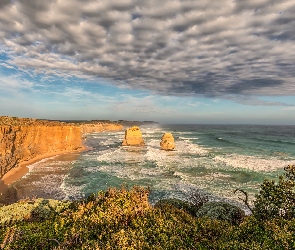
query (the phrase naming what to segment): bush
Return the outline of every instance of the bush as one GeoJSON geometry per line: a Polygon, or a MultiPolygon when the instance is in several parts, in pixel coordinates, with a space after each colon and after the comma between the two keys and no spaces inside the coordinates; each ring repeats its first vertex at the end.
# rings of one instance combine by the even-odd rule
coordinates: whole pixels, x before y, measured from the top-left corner
{"type": "Polygon", "coordinates": [[[202,190],[196,189],[198,190],[192,189],[191,189],[188,194],[188,197],[190,201],[195,207],[197,209],[198,209],[203,206],[203,205],[209,201],[209,198],[207,193],[206,193],[202,190]]]}
{"type": "Polygon", "coordinates": [[[174,198],[170,198],[172,199],[164,199],[160,200],[156,203],[154,207],[157,208],[162,209],[166,209],[166,205],[171,205],[176,208],[179,209],[181,209],[193,216],[196,216],[196,211],[197,213],[198,208],[196,207],[191,203],[174,198]]]}
{"type": "Polygon", "coordinates": [[[17,221],[30,220],[30,221],[35,220],[43,220],[51,217],[61,212],[69,207],[70,202],[60,201],[49,199],[43,199],[38,199],[26,201],[22,201],[6,206],[0,207],[0,226],[5,224],[12,223],[17,221]]]}
{"type": "Polygon", "coordinates": [[[227,221],[232,224],[239,224],[243,219],[245,215],[244,211],[238,207],[225,202],[209,202],[207,203],[206,203],[200,208],[196,214],[197,217],[207,217],[211,219],[227,221]]]}
{"type": "MultiPolygon", "coordinates": [[[[241,224],[234,224],[239,216],[235,211],[241,212],[237,207],[221,202],[207,202],[199,209],[198,214],[206,217],[194,217],[185,211],[187,203],[176,199],[170,199],[166,202],[161,201],[158,208],[153,208],[148,202],[148,190],[139,187],[135,187],[130,190],[124,188],[118,189],[110,189],[106,192],[100,192],[96,195],[92,195],[85,200],[73,202],[66,208],[40,220],[18,220],[0,227],[0,249],[7,249],[101,249],[228,249],[295,249],[295,219],[287,220],[279,217],[274,219],[260,222],[253,216],[246,217],[241,224]]],[[[23,204],[32,205],[30,201],[23,204]]],[[[15,210],[17,214],[19,210],[15,210]]]]}
{"type": "Polygon", "coordinates": [[[280,176],[278,184],[272,180],[265,180],[261,185],[261,189],[254,202],[253,214],[257,219],[262,220],[268,220],[280,217],[280,218],[289,219],[295,218],[295,194],[294,190],[295,184],[294,179],[295,181],[294,174],[295,166],[289,166],[284,170],[286,171],[285,176],[280,176]]]}

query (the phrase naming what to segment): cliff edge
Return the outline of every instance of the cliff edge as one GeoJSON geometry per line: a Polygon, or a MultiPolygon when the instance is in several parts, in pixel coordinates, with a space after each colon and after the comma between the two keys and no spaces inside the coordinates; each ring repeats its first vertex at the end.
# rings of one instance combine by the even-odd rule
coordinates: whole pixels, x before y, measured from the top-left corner
{"type": "Polygon", "coordinates": [[[16,167],[21,163],[45,154],[52,153],[69,152],[81,149],[84,147],[82,137],[83,133],[99,132],[109,130],[119,130],[124,128],[118,124],[105,124],[101,123],[97,124],[93,123],[89,124],[85,123],[81,124],[67,123],[55,121],[50,121],[25,118],[8,117],[0,117],[0,179],[10,170],[16,167]]]}

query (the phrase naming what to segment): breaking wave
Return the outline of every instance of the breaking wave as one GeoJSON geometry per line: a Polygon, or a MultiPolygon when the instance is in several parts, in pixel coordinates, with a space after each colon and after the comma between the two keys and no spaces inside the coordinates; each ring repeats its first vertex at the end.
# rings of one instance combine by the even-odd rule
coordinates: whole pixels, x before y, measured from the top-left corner
{"type": "Polygon", "coordinates": [[[177,125],[169,127],[145,127],[141,129],[146,146],[142,147],[120,147],[124,136],[124,132],[108,132],[91,134],[87,135],[86,142],[92,149],[74,157],[66,156],[51,157],[29,166],[30,171],[24,179],[17,185],[23,185],[24,195],[41,193],[47,197],[62,199],[76,199],[86,196],[91,193],[106,189],[111,186],[119,187],[123,184],[149,186],[151,190],[150,199],[153,204],[160,198],[178,198],[187,199],[188,192],[192,190],[202,190],[211,194],[217,199],[229,199],[239,201],[233,192],[237,188],[245,189],[253,197],[262,181],[266,178],[274,179],[283,172],[282,169],[289,164],[295,164],[294,140],[291,135],[286,144],[286,136],[272,134],[272,138],[276,141],[275,146],[269,146],[269,140],[257,140],[253,144],[253,138],[264,137],[266,132],[260,127],[236,127],[184,126],[177,125]],[[175,151],[168,151],[160,150],[160,139],[164,132],[171,132],[175,139],[176,147],[175,151]]]}

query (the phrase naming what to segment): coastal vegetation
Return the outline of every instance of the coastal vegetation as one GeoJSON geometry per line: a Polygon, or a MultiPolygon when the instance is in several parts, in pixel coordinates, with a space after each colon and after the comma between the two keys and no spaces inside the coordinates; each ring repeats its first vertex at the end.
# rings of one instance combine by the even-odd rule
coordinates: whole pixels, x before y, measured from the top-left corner
{"type": "Polygon", "coordinates": [[[105,192],[101,191],[79,201],[59,201],[38,199],[20,202],[0,208],[0,240],[2,249],[295,249],[295,166],[287,166],[285,170],[285,175],[279,177],[278,182],[266,180],[261,184],[260,189],[251,208],[253,214],[245,216],[242,210],[232,205],[222,202],[213,202],[207,199],[205,194],[193,194],[191,201],[182,201],[175,199],[162,200],[153,206],[148,202],[149,189],[141,187],[134,187],[130,189],[124,186],[119,189],[111,188],[105,192]]]}

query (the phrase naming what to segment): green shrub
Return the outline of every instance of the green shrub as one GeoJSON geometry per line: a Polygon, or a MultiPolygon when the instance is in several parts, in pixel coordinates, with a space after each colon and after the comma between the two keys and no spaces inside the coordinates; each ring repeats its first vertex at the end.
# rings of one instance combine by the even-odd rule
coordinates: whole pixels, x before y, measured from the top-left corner
{"type": "Polygon", "coordinates": [[[27,201],[20,201],[17,203],[1,207],[0,208],[0,225],[2,225],[18,221],[29,220],[43,220],[61,212],[69,207],[70,202],[59,201],[50,199],[46,200],[47,199],[38,199],[27,201]]]}
{"type": "Polygon", "coordinates": [[[289,166],[285,170],[286,172],[285,177],[280,175],[278,183],[272,180],[266,180],[261,184],[261,188],[260,193],[256,195],[256,199],[254,203],[253,215],[260,220],[268,220],[279,217],[286,219],[290,219],[295,218],[295,191],[294,189],[295,185],[294,178],[294,174],[295,166],[289,166]]]}
{"type": "Polygon", "coordinates": [[[197,189],[191,189],[188,194],[189,201],[198,209],[203,206],[203,205],[209,201],[209,197],[207,193],[206,194],[203,190],[197,189]]]}
{"type": "Polygon", "coordinates": [[[227,221],[232,224],[239,224],[243,219],[245,215],[244,211],[238,207],[225,202],[209,202],[207,203],[206,203],[200,208],[196,214],[197,217],[207,217],[211,219],[227,221]]]}
{"type": "Polygon", "coordinates": [[[162,209],[166,209],[166,205],[171,205],[175,207],[176,208],[181,209],[193,216],[196,216],[197,209],[198,210],[196,206],[195,206],[191,203],[174,198],[169,198],[171,199],[164,199],[160,200],[156,203],[154,207],[157,208],[162,209]]]}

